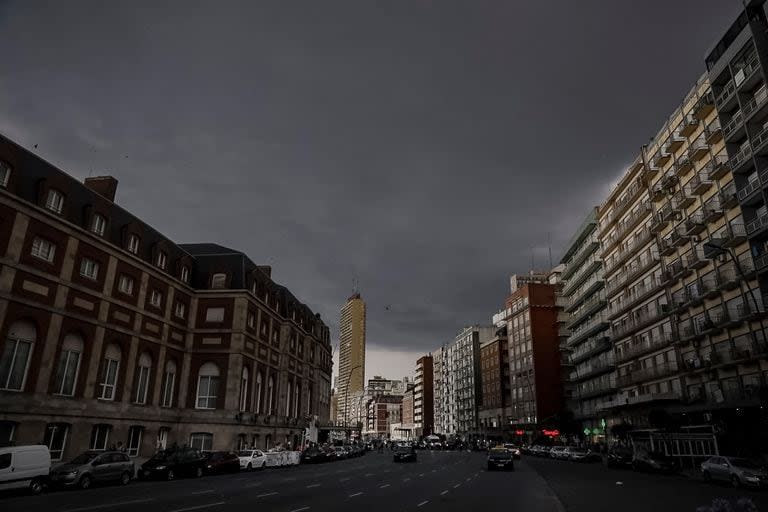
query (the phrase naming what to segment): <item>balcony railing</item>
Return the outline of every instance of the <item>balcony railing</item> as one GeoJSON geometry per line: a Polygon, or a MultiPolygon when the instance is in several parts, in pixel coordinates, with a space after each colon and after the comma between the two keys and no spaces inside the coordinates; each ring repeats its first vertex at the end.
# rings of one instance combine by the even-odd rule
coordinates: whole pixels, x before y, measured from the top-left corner
{"type": "Polygon", "coordinates": [[[658,255],[650,255],[644,260],[629,268],[625,269],[625,272],[615,275],[607,287],[607,293],[612,293],[618,289],[621,288],[644,273],[649,269],[660,262],[658,255]]]}
{"type": "Polygon", "coordinates": [[[679,370],[678,364],[669,362],[657,365],[630,371],[630,373],[618,376],[617,380],[618,386],[627,386],[642,382],[662,378],[677,373],[679,370]]]}
{"type": "Polygon", "coordinates": [[[749,235],[753,234],[768,226],[768,214],[763,214],[749,222],[745,225],[746,233],[749,235]]]}
{"type": "Polygon", "coordinates": [[[632,316],[630,320],[624,324],[618,325],[614,324],[613,331],[614,340],[630,335],[646,326],[658,321],[669,315],[671,311],[671,307],[667,304],[657,304],[649,309],[632,316]]]}
{"type": "Polygon", "coordinates": [[[606,277],[613,272],[629,258],[632,256],[637,254],[638,250],[649,242],[655,235],[647,228],[643,228],[632,240],[632,242],[618,252],[606,267],[605,272],[606,277]]]}
{"type": "Polygon", "coordinates": [[[604,352],[613,348],[610,338],[602,336],[585,342],[577,346],[570,354],[571,363],[576,364],[590,357],[590,356],[604,352]]]}
{"type": "Polygon", "coordinates": [[[709,152],[709,147],[704,137],[700,135],[698,138],[691,142],[688,148],[687,154],[690,159],[694,161],[697,161],[702,158],[705,154],[709,152]]]}
{"type": "Polygon", "coordinates": [[[722,132],[721,125],[719,119],[714,119],[710,124],[705,127],[704,131],[705,139],[709,145],[713,145],[718,141],[722,139],[722,132]]]}
{"type": "Polygon", "coordinates": [[[736,84],[733,80],[729,80],[729,81],[724,87],[716,99],[716,103],[719,108],[722,108],[732,96],[735,92],[736,88],[736,84]]]}
{"type": "Polygon", "coordinates": [[[729,137],[737,128],[743,124],[744,117],[741,111],[736,111],[728,122],[723,126],[722,131],[724,137],[729,137]]]}
{"type": "Polygon", "coordinates": [[[747,103],[743,105],[742,110],[745,119],[749,118],[751,114],[765,104],[768,99],[768,92],[764,83],[756,92],[754,95],[747,103]]]}
{"type": "Polygon", "coordinates": [[[693,115],[688,114],[684,118],[681,124],[680,135],[687,137],[694,133],[698,127],[700,120],[693,115]]]}
{"type": "Polygon", "coordinates": [[[590,275],[593,275],[603,262],[596,254],[585,261],[580,268],[568,281],[562,291],[563,295],[570,297],[588,279],[590,275]]]}
{"type": "Polygon", "coordinates": [[[565,270],[561,275],[562,280],[566,280],[580,269],[586,260],[599,246],[599,242],[596,240],[590,240],[578,248],[568,262],[565,270]]]}
{"type": "Polygon", "coordinates": [[[624,295],[624,299],[621,305],[610,310],[609,318],[613,319],[621,315],[642,301],[648,298],[663,287],[664,282],[660,279],[652,278],[649,283],[639,284],[633,288],[633,292],[624,295]]]}
{"type": "Polygon", "coordinates": [[[571,372],[568,379],[572,382],[576,382],[588,379],[604,373],[612,371],[615,367],[615,362],[609,359],[607,360],[597,360],[593,361],[585,368],[571,372]]]}
{"type": "Polygon", "coordinates": [[[626,192],[614,202],[612,211],[607,220],[602,226],[601,231],[604,234],[611,225],[618,220],[619,220],[626,210],[642,193],[646,188],[642,181],[635,181],[627,187],[626,192]]]}
{"type": "Polygon", "coordinates": [[[665,333],[662,335],[656,335],[649,339],[645,340],[639,340],[638,337],[633,338],[633,342],[624,344],[621,350],[617,350],[616,361],[622,363],[636,358],[651,352],[661,349],[670,345],[674,339],[673,333],[665,333]]]}
{"type": "Polygon", "coordinates": [[[570,336],[567,343],[571,347],[578,344],[581,341],[598,332],[609,325],[605,313],[600,312],[587,321],[578,326],[578,328],[571,330],[570,336]]]}

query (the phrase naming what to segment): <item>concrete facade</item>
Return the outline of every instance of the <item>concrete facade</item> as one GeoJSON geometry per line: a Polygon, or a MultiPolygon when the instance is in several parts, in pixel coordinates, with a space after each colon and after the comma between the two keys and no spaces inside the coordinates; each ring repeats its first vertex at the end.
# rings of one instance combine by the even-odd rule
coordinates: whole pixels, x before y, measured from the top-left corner
{"type": "Polygon", "coordinates": [[[339,340],[339,373],[336,383],[339,400],[337,410],[337,424],[347,424],[350,420],[350,409],[356,393],[363,392],[365,379],[366,318],[366,305],[359,293],[354,293],[347,301],[341,310],[339,340]]]}

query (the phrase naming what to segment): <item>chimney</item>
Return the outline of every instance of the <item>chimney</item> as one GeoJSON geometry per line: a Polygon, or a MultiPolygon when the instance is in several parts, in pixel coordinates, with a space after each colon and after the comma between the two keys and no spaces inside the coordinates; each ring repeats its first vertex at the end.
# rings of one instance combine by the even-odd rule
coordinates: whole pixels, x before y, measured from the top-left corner
{"type": "Polygon", "coordinates": [[[266,275],[271,278],[271,266],[265,265],[257,265],[258,270],[259,270],[266,275]]]}
{"type": "Polygon", "coordinates": [[[96,177],[89,177],[84,180],[84,183],[86,187],[100,195],[111,202],[114,202],[118,183],[117,179],[111,176],[98,176],[96,177]]]}

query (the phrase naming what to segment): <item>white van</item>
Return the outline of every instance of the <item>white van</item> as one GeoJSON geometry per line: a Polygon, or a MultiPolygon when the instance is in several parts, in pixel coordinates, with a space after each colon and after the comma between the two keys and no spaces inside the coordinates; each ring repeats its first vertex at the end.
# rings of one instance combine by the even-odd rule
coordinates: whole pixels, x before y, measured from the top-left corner
{"type": "Polygon", "coordinates": [[[51,461],[49,449],[44,445],[30,445],[26,446],[0,447],[0,491],[9,489],[28,488],[32,494],[39,494],[48,480],[51,467],[51,461]]]}

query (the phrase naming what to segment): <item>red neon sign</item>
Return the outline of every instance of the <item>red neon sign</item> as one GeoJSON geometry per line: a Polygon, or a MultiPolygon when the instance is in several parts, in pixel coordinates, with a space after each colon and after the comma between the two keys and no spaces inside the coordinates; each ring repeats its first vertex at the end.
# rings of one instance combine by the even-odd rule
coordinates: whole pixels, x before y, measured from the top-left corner
{"type": "Polygon", "coordinates": [[[556,437],[560,435],[560,431],[556,429],[552,430],[543,429],[542,432],[545,436],[552,437],[556,437]]]}
{"type": "Polygon", "coordinates": [[[523,436],[524,434],[524,430],[516,430],[515,433],[515,435],[519,436],[523,436]]]}

